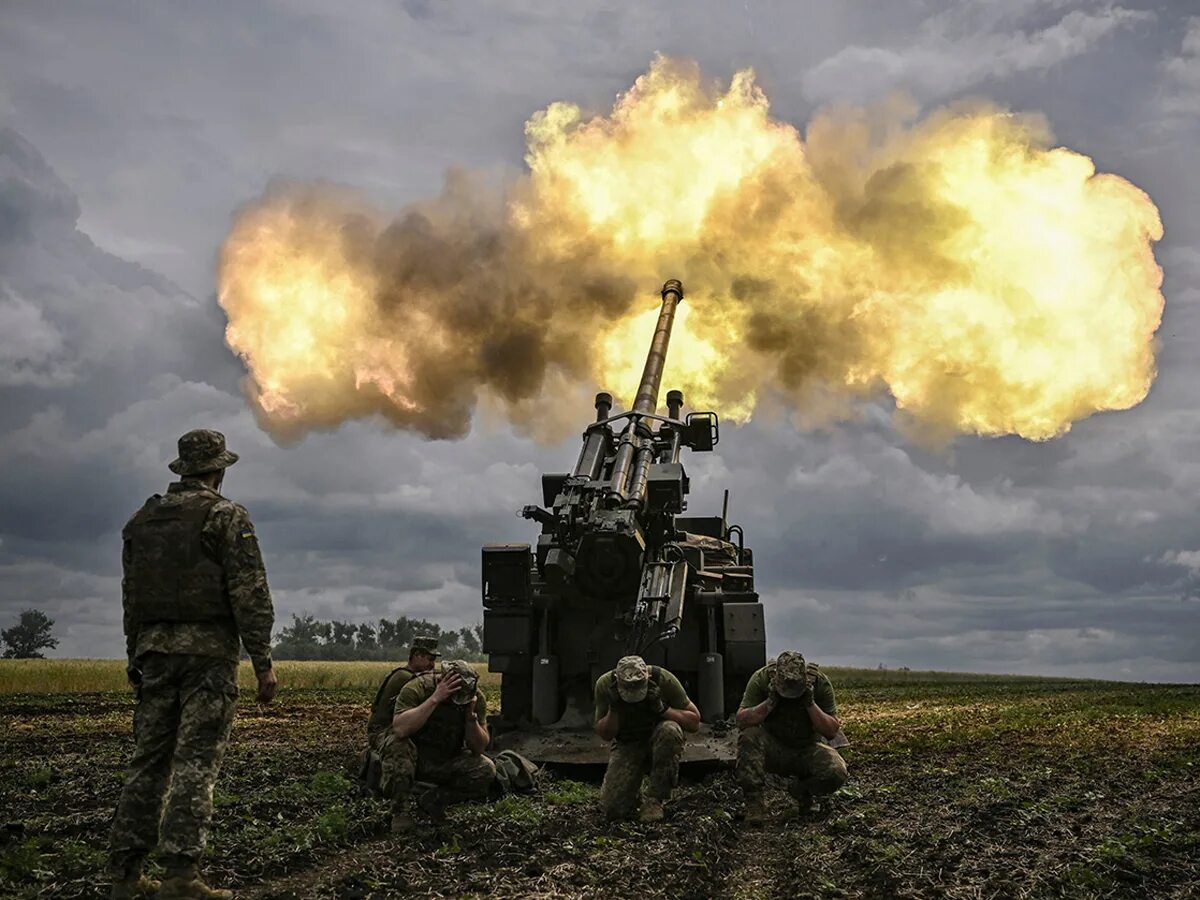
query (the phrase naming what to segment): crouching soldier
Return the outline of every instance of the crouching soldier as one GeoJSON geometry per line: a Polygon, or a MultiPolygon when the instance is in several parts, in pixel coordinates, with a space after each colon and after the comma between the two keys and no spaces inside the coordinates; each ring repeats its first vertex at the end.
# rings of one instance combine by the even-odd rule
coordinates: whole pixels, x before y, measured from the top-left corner
{"type": "MultiPolygon", "coordinates": [[[[401,752],[400,744],[392,729],[396,700],[403,687],[409,682],[420,675],[434,669],[436,661],[441,655],[437,648],[438,637],[420,636],[413,638],[407,661],[389,673],[379,687],[372,703],[371,712],[367,727],[367,745],[361,775],[370,790],[382,792],[381,782],[383,759],[390,754],[401,752]]],[[[404,798],[404,809],[407,810],[407,798],[404,798]]]]}
{"type": "Polygon", "coordinates": [[[790,776],[788,790],[798,802],[802,813],[810,811],[815,798],[832,794],[848,780],[846,764],[838,752],[819,738],[833,740],[840,735],[841,724],[836,715],[836,704],[832,685],[816,664],[806,662],[799,652],[785,651],[750,677],[736,717],[739,730],[737,765],[737,777],[746,799],[746,824],[760,824],[767,818],[763,797],[766,773],[790,776]]]}
{"type": "Polygon", "coordinates": [[[684,748],[684,731],[697,732],[701,715],[676,677],[661,667],[647,665],[640,656],[625,656],[614,669],[600,676],[595,685],[595,733],[605,740],[614,740],[600,795],[602,809],[608,820],[627,818],[639,811],[642,822],[660,822],[664,816],[663,806],[678,779],[679,764],[684,748]],[[648,796],[640,798],[642,780],[648,773],[650,780],[648,796]]]}
{"type": "Polygon", "coordinates": [[[392,726],[394,749],[384,756],[381,788],[393,801],[392,831],[396,833],[410,832],[416,825],[407,810],[407,801],[417,780],[434,783],[435,787],[418,797],[418,806],[436,822],[444,821],[445,806],[461,800],[484,799],[495,779],[495,765],[483,753],[489,742],[486,699],[478,692],[478,675],[466,661],[452,660],[445,663],[441,673],[427,672],[408,682],[397,695],[392,726]]]}

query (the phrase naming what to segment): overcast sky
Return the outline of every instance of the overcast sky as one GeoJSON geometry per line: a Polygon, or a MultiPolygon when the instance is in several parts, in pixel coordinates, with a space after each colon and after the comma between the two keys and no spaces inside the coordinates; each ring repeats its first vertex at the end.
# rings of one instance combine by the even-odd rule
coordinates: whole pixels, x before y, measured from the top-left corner
{"type": "Polygon", "coordinates": [[[149,493],[164,489],[177,435],[199,425],[222,429],[243,459],[226,478],[226,494],[248,505],[259,530],[281,625],[297,612],[362,621],[407,613],[459,626],[479,620],[479,544],[535,539],[513,510],[539,498],[539,473],[570,468],[578,443],[543,448],[494,423],[479,423],[465,441],[433,443],[365,421],[282,448],[257,429],[238,388],[243,369],[222,343],[223,315],[214,298],[214,255],[235,210],[277,176],[330,179],[359,188],[387,208],[432,194],[451,164],[502,173],[520,170],[526,117],[558,98],[603,111],[657,53],[694,58],[714,78],[754,66],[778,116],[801,126],[823,103],[872,100],[902,88],[928,109],[966,95],[1048,115],[1058,140],[1141,186],[1159,205],[1167,233],[1156,252],[1165,274],[1159,377],[1147,400],[1134,411],[1093,417],[1052,443],[960,437],[945,453],[921,451],[893,428],[884,397],[856,424],[812,434],[775,420],[725,430],[719,452],[690,458],[694,511],[717,507],[724,487],[756,553],[772,652],[794,645],[821,663],[1200,681],[1200,413],[1195,386],[1200,376],[1200,21],[1190,0],[1140,5],[1056,0],[841,2],[695,0],[671,3],[480,3],[451,0],[243,3],[9,2],[0,9],[0,622],[34,605],[56,619],[60,657],[120,655],[119,528],[149,493]]]}

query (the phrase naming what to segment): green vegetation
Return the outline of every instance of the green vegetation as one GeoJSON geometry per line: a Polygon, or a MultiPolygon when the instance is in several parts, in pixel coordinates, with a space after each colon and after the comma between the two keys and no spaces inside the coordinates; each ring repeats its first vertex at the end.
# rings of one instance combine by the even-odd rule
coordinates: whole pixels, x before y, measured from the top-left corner
{"type": "Polygon", "coordinates": [[[485,657],[482,651],[483,624],[452,630],[443,630],[440,625],[426,620],[401,616],[394,620],[380,619],[376,624],[318,620],[310,614],[301,616],[293,614],[291,624],[281,629],[273,649],[273,656],[278,659],[350,661],[355,660],[388,660],[406,656],[413,638],[419,636],[435,636],[439,638],[439,647],[445,658],[482,662],[485,657]]]}
{"type": "MultiPolygon", "coordinates": [[[[369,702],[389,663],[282,662],[279,675],[284,687],[275,705],[260,707],[245,693],[217,792],[208,867],[213,879],[250,897],[522,896],[762,897],[1192,897],[1200,890],[1200,687],[831,669],[852,747],[845,751],[852,775],[827,814],[801,816],[778,782],[767,791],[772,820],[763,829],[746,833],[738,822],[743,798],[727,770],[685,777],[662,825],[606,824],[597,812],[597,773],[547,773],[535,796],[508,796],[491,805],[452,807],[445,826],[424,825],[403,847],[390,838],[387,805],[363,794],[354,779],[369,702]]],[[[132,703],[120,661],[25,661],[0,663],[0,825],[0,897],[81,898],[98,896],[93,879],[102,868],[107,828],[131,744],[132,703]]],[[[488,702],[497,705],[497,678],[487,677],[488,702]]]]}

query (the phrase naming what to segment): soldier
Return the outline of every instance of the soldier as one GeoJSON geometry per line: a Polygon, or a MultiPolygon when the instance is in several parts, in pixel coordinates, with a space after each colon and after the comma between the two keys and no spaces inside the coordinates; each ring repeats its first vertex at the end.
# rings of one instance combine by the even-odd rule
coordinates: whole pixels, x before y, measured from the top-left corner
{"type": "Polygon", "coordinates": [[[821,797],[831,794],[847,781],[847,766],[838,752],[820,739],[834,740],[839,737],[841,728],[832,684],[815,663],[806,663],[800,652],[786,651],[750,676],[736,719],[740,731],[738,742],[737,777],[746,798],[745,822],[760,825],[766,818],[763,794],[767,772],[790,776],[788,791],[798,801],[801,813],[811,810],[814,796],[821,797]]]}
{"type": "Polygon", "coordinates": [[[201,428],[184,434],[178,441],[179,456],[168,467],[182,479],[169,485],[166,495],[153,495],[130,520],[123,531],[123,607],[129,681],[138,693],[133,725],[136,745],[112,825],[110,847],[113,898],[130,898],[159,887],[141,874],[145,857],[157,844],[166,872],[159,898],[231,898],[233,893],[209,888],[197,872],[211,819],[213,787],[229,736],[237,693],[239,641],[250,657],[258,682],[258,701],[271,702],[277,690],[270,652],[274,612],[258,543],[247,510],[219,494],[225,471],[239,456],[227,450],[223,434],[201,428]]]}
{"type": "MultiPolygon", "coordinates": [[[[368,725],[368,746],[364,773],[368,785],[372,790],[377,789],[386,796],[390,796],[383,788],[382,775],[387,757],[397,752],[400,744],[391,727],[395,712],[395,701],[403,687],[416,677],[433,669],[437,660],[441,655],[437,648],[438,637],[418,636],[413,638],[407,662],[393,670],[383,681],[375,696],[368,725]]],[[[394,771],[394,766],[386,766],[389,772],[394,771]]],[[[389,779],[387,786],[391,787],[393,782],[389,779]]]]}
{"type": "Polygon", "coordinates": [[[478,691],[478,675],[470,664],[459,659],[445,662],[442,673],[426,672],[408,682],[397,696],[392,724],[394,746],[383,760],[382,789],[393,801],[392,831],[399,834],[411,831],[416,825],[405,807],[416,779],[434,783],[435,787],[416,798],[418,805],[435,822],[443,822],[445,806],[461,800],[485,799],[495,779],[495,764],[483,754],[489,742],[486,699],[478,691]]]}
{"type": "Polygon", "coordinates": [[[663,803],[668,799],[676,782],[685,740],[683,732],[697,732],[700,724],[700,713],[676,677],[661,667],[647,665],[639,655],[622,657],[614,669],[600,676],[594,688],[595,712],[594,730],[603,740],[614,740],[600,795],[601,806],[607,820],[627,818],[640,808],[640,821],[657,822],[664,818],[663,803]],[[649,773],[650,787],[647,797],[639,798],[643,778],[649,773]]]}

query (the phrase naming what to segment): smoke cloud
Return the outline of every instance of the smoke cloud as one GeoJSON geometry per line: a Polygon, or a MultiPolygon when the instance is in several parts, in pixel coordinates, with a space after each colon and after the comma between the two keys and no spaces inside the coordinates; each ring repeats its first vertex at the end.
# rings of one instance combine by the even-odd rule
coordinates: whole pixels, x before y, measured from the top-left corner
{"type": "Polygon", "coordinates": [[[827,109],[801,132],[772,116],[751,72],[738,73],[728,86],[707,82],[694,64],[660,58],[605,114],[588,118],[574,104],[554,103],[527,122],[527,173],[497,190],[469,172],[451,171],[441,195],[389,216],[358,195],[330,185],[277,183],[240,211],[220,253],[219,299],[228,317],[227,341],[248,365],[247,392],[263,427],[283,441],[371,414],[437,439],[463,436],[482,403],[538,434],[556,429],[561,390],[581,398],[571,428],[587,413],[586,392],[602,387],[631,400],[657,310],[657,289],[666,278],[682,278],[687,293],[672,340],[663,387],[682,387],[690,403],[744,422],[769,395],[809,418],[852,415],[855,400],[888,391],[911,429],[934,439],[965,433],[1049,439],[1098,411],[1130,408],[1144,398],[1155,376],[1154,340],[1164,305],[1152,245],[1163,233],[1155,206],[1143,192],[1114,174],[1097,174],[1088,157],[1054,145],[1045,121],[979,104],[950,107],[923,117],[901,99],[872,109],[827,109]]]}

